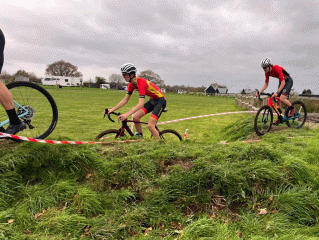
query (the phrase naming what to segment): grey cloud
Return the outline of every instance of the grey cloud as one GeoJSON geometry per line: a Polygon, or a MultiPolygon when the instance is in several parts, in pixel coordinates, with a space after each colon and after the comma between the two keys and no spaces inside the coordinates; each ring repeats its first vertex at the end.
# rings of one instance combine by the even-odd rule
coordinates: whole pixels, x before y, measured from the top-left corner
{"type": "MultiPolygon", "coordinates": [[[[151,69],[162,76],[170,85],[179,84],[199,86],[219,81],[237,90],[247,87],[256,88],[263,84],[264,76],[259,62],[265,57],[270,57],[275,63],[283,66],[290,70],[294,76],[295,82],[301,81],[310,83],[318,70],[318,48],[319,18],[317,1],[259,1],[251,0],[219,1],[191,0],[185,1],[179,0],[163,1],[131,0],[129,1],[92,1],[93,5],[83,1],[60,11],[32,11],[17,7],[10,8],[6,5],[5,13],[0,18],[3,31],[12,37],[18,45],[17,49],[7,46],[6,60],[11,61],[18,60],[46,65],[61,59],[72,62],[81,68],[92,66],[117,69],[125,62],[134,62],[142,70],[151,69]],[[227,10],[221,14],[221,9],[227,10]]],[[[295,84],[301,88],[302,84],[295,84]]]]}

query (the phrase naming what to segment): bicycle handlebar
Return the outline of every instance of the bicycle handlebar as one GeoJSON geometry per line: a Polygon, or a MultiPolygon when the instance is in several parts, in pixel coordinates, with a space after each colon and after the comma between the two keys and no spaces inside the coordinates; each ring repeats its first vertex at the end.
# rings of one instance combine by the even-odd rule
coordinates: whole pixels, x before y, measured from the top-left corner
{"type": "Polygon", "coordinates": [[[104,114],[104,118],[107,114],[108,116],[108,118],[111,122],[115,122],[111,117],[110,115],[112,114],[118,116],[122,114],[120,113],[118,113],[112,112],[108,115],[108,108],[106,108],[104,114]]]}
{"type": "MultiPolygon", "coordinates": [[[[271,97],[274,93],[269,94],[271,93],[259,93],[259,91],[257,88],[256,90],[258,94],[258,99],[261,100],[262,100],[260,97],[260,95],[265,95],[269,97],[271,97]]],[[[276,97],[273,97],[274,102],[276,102],[278,101],[274,98],[276,97]]]]}

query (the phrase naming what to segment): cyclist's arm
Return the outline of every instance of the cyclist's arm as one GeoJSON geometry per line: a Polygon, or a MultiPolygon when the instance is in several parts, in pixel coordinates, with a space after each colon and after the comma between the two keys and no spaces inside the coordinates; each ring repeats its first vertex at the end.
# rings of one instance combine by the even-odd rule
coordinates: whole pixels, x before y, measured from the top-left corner
{"type": "Polygon", "coordinates": [[[129,116],[134,113],[141,109],[144,105],[145,99],[146,98],[139,98],[139,103],[129,111],[127,113],[125,113],[129,116]]]}
{"type": "Polygon", "coordinates": [[[113,112],[118,109],[124,106],[129,100],[131,96],[131,94],[126,94],[126,95],[116,106],[111,109],[109,109],[109,115],[112,111],[113,112]]]}
{"type": "Polygon", "coordinates": [[[266,89],[268,88],[268,84],[270,83],[266,82],[262,88],[261,88],[259,93],[261,93],[266,89]]]}
{"type": "Polygon", "coordinates": [[[140,98],[139,101],[139,103],[129,111],[127,113],[123,114],[122,113],[119,117],[118,115],[118,119],[122,121],[126,119],[132,114],[141,109],[144,105],[144,98],[140,98]]]}

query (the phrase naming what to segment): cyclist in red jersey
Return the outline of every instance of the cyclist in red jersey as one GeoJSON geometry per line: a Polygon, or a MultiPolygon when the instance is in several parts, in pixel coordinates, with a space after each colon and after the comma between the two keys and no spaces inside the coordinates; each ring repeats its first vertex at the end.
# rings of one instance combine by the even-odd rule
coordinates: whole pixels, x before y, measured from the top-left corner
{"type": "MultiPolygon", "coordinates": [[[[271,60],[267,58],[261,62],[261,65],[264,70],[265,74],[265,82],[264,86],[260,89],[260,93],[264,91],[268,86],[269,82],[269,77],[279,78],[279,86],[277,92],[272,95],[272,97],[279,97],[281,102],[282,102],[289,107],[290,111],[289,117],[290,116],[291,116],[295,113],[295,109],[287,98],[288,97],[290,92],[293,85],[293,80],[287,71],[283,68],[277,65],[272,65],[271,60]]],[[[273,124],[277,125],[281,122],[282,118],[280,116],[273,124]]]]}
{"type": "MultiPolygon", "coordinates": [[[[153,83],[143,78],[136,77],[136,72],[137,70],[134,64],[126,63],[121,68],[122,75],[126,82],[128,82],[127,94],[116,106],[109,110],[108,114],[120,108],[126,104],[129,100],[135,88],[139,93],[139,103],[128,112],[117,117],[122,121],[126,119],[133,114],[133,121],[140,121],[141,117],[142,117],[148,113],[152,112],[147,125],[152,135],[157,140],[159,140],[159,134],[155,127],[158,120],[162,112],[166,106],[166,99],[160,88],[153,83]],[[150,100],[145,103],[145,96],[149,96],[150,100]]],[[[135,123],[135,127],[138,135],[142,137],[142,127],[140,123],[135,123]]]]}

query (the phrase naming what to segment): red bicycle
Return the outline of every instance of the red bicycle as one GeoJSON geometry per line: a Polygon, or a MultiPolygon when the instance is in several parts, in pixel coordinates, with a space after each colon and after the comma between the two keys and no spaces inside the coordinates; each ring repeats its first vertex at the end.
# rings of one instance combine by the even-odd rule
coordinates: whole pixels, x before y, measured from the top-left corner
{"type": "Polygon", "coordinates": [[[254,125],[255,131],[257,135],[261,136],[268,132],[271,128],[273,124],[273,109],[280,119],[279,123],[286,123],[288,127],[293,127],[297,129],[302,127],[306,121],[307,113],[306,106],[299,100],[292,103],[292,106],[295,110],[295,112],[291,112],[291,108],[286,107],[283,116],[280,107],[280,99],[277,97],[270,97],[274,94],[264,93],[259,94],[258,89],[257,91],[259,100],[261,100],[260,95],[265,95],[269,97],[268,100],[267,105],[262,106],[258,111],[255,118],[254,125]]]}
{"type": "MultiPolygon", "coordinates": [[[[109,129],[102,132],[96,137],[99,140],[113,141],[117,141],[121,138],[126,136],[126,131],[131,137],[135,136],[128,125],[128,123],[136,123],[145,124],[147,125],[149,123],[137,121],[125,119],[122,123],[121,127],[118,129],[109,129]]],[[[182,136],[176,131],[172,129],[166,129],[161,131],[155,126],[157,131],[159,132],[160,139],[169,142],[178,142],[182,141],[182,136]]],[[[111,117],[112,114],[118,116],[122,114],[118,113],[112,112],[108,117],[110,121],[115,122],[111,117]]],[[[106,114],[108,111],[108,109],[105,109],[106,114]]],[[[167,112],[166,108],[163,112],[167,112]]]]}

